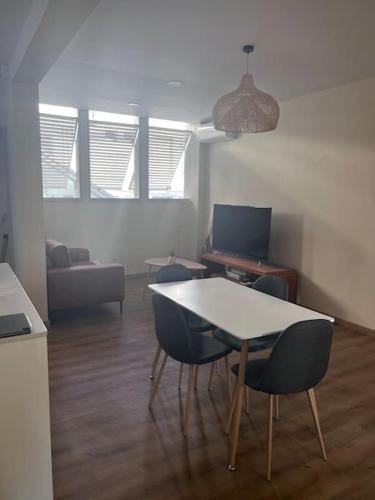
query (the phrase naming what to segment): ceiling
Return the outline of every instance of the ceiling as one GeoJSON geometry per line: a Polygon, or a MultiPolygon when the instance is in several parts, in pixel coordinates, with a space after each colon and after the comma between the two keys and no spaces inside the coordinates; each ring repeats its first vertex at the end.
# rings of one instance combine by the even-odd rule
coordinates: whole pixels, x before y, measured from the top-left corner
{"type": "Polygon", "coordinates": [[[370,0],[134,0],[102,0],[41,83],[41,100],[92,107],[99,103],[113,101],[117,110],[129,101],[141,103],[138,113],[170,118],[194,120],[209,116],[217,98],[238,86],[246,62],[240,48],[246,43],[253,43],[256,48],[250,60],[250,68],[258,87],[269,92],[281,101],[370,76],[375,75],[375,2],[370,0]],[[181,80],[184,85],[179,88],[166,87],[167,80],[181,80]]]}
{"type": "Polygon", "coordinates": [[[23,26],[29,13],[32,2],[32,0],[0,0],[0,64],[5,64],[9,65],[18,39],[20,35],[23,26]]]}

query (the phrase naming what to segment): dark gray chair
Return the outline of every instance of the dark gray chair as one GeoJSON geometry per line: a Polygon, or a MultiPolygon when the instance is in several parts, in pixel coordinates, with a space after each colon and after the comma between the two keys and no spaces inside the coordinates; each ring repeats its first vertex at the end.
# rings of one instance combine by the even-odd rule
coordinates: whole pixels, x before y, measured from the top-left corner
{"type": "MultiPolygon", "coordinates": [[[[288,283],[282,278],[274,276],[260,276],[254,283],[252,288],[260,292],[273,296],[282,300],[288,300],[288,283]]],[[[256,352],[272,348],[276,341],[280,333],[281,332],[275,332],[275,333],[267,336],[253,339],[248,343],[248,352],[256,352]]],[[[233,349],[239,352],[241,352],[242,342],[223,330],[215,330],[213,337],[225,343],[233,349]]]]}
{"type": "MultiPolygon", "coordinates": [[[[322,379],[326,373],[330,356],[333,331],[333,325],[327,320],[310,320],[296,323],[287,328],[279,337],[269,357],[247,362],[245,377],[245,384],[255,390],[269,394],[268,436],[267,481],[271,478],[273,409],[275,396],[297,393],[307,391],[315,426],[324,460],[327,460],[325,448],[320,426],[314,388],[322,379]]],[[[232,368],[233,373],[238,377],[239,365],[235,364],[232,368]]]]}
{"type": "Polygon", "coordinates": [[[187,431],[194,375],[194,366],[212,363],[226,356],[231,352],[231,348],[219,341],[211,337],[199,334],[192,333],[188,326],[187,320],[182,307],[169,299],[159,294],[154,294],[152,298],[155,320],[155,328],[156,334],[159,344],[165,353],[158,376],[153,386],[149,403],[150,409],[156,394],[168,356],[181,363],[189,365],[189,374],[188,385],[184,415],[183,430],[185,436],[187,431]]]}
{"type": "Polygon", "coordinates": [[[167,283],[172,282],[187,281],[192,279],[192,271],[186,267],[181,264],[170,264],[159,269],[156,275],[156,283],[167,283]]]}
{"type": "MultiPolygon", "coordinates": [[[[257,291],[267,294],[286,301],[288,300],[288,283],[283,279],[279,277],[266,275],[258,278],[253,284],[252,288],[257,291]]],[[[257,352],[272,348],[281,333],[276,331],[275,333],[262,337],[251,339],[248,344],[248,352],[257,352]]],[[[235,351],[240,352],[242,347],[242,342],[223,330],[216,330],[213,335],[213,337],[225,343],[235,351]]],[[[249,397],[248,390],[245,391],[245,399],[246,413],[249,413],[249,397]]],[[[231,408],[228,425],[227,426],[226,431],[228,434],[234,405],[234,399],[233,397],[231,408]]],[[[275,403],[275,416],[278,420],[279,410],[278,399],[276,396],[275,403]]],[[[229,380],[229,374],[225,375],[229,380]]]]}
{"type": "MultiPolygon", "coordinates": [[[[192,271],[181,264],[171,264],[160,269],[156,276],[156,283],[164,283],[184,281],[191,280],[193,276],[192,275],[192,271]]],[[[189,327],[192,331],[202,333],[213,330],[214,326],[195,314],[185,309],[184,308],[184,313],[187,319],[189,327]]]]}
{"type": "MultiPolygon", "coordinates": [[[[160,269],[156,275],[156,283],[166,283],[192,280],[192,271],[181,264],[171,264],[160,269]]],[[[195,332],[202,333],[213,330],[215,327],[190,311],[183,309],[185,315],[190,329],[195,332]]],[[[152,365],[152,368],[150,378],[154,379],[156,368],[160,357],[161,349],[159,344],[156,350],[152,365]]],[[[182,367],[180,368],[179,386],[181,385],[182,367]]]]}

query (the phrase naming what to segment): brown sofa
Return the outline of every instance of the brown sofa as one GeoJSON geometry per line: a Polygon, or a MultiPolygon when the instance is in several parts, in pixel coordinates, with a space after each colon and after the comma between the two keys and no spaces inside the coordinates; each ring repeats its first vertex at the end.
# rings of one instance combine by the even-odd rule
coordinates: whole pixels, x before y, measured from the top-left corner
{"type": "Polygon", "coordinates": [[[111,302],[119,302],[121,313],[125,292],[125,271],[123,266],[119,264],[104,264],[90,261],[89,250],[82,248],[68,248],[60,242],[49,239],[46,243],[47,275],[48,301],[49,311],[88,306],[111,302]]]}

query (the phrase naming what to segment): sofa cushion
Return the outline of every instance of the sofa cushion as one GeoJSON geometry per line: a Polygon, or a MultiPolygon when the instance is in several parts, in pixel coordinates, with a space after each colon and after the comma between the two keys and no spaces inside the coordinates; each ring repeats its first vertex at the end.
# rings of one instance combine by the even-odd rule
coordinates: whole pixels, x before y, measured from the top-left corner
{"type": "Polygon", "coordinates": [[[53,267],[61,268],[62,267],[70,267],[72,263],[70,253],[67,247],[61,243],[55,240],[48,239],[46,242],[46,253],[52,263],[53,267]]]}
{"type": "Polygon", "coordinates": [[[90,261],[90,254],[88,249],[82,248],[71,248],[70,246],[69,251],[71,257],[72,263],[77,262],[86,262],[90,261]]]}

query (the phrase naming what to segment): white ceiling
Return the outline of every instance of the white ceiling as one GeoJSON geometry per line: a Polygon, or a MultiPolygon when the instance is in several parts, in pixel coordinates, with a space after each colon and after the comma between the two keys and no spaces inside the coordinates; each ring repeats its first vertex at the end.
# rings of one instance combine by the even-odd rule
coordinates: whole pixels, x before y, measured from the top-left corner
{"type": "Polygon", "coordinates": [[[9,65],[18,39],[25,21],[29,13],[32,2],[32,0],[0,0],[0,64],[5,64],[9,65]]]}
{"type": "Polygon", "coordinates": [[[47,101],[59,100],[61,103],[92,106],[103,101],[115,101],[117,106],[130,101],[142,103],[140,113],[151,113],[163,117],[195,120],[209,115],[217,98],[236,87],[244,70],[245,60],[240,48],[246,43],[255,43],[256,49],[251,58],[251,69],[258,87],[273,94],[280,101],[370,76],[375,75],[375,0],[102,0],[60,57],[41,84],[41,99],[47,101]],[[185,85],[174,90],[166,86],[167,80],[181,80],[185,85]]]}

